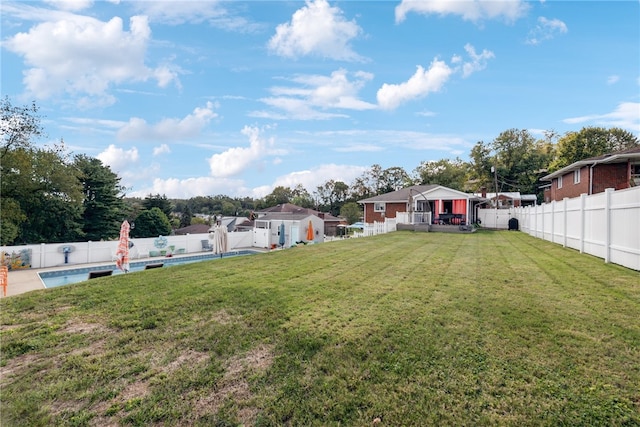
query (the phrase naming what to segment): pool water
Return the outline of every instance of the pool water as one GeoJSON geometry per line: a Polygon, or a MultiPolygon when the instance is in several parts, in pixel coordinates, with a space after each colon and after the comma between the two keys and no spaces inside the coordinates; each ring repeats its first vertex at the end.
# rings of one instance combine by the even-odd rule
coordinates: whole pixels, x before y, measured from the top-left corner
{"type": "MultiPolygon", "coordinates": [[[[112,275],[125,274],[120,269],[116,268],[114,264],[105,265],[54,271],[40,272],[38,274],[45,288],[52,288],[80,282],[88,280],[89,273],[92,271],[101,271],[113,269],[112,275]]],[[[255,254],[259,252],[248,250],[241,250],[221,254],[205,254],[189,256],[175,257],[171,257],[134,262],[130,263],[130,272],[140,271],[144,270],[146,265],[162,263],[164,267],[187,264],[191,263],[230,257],[255,254]]]]}

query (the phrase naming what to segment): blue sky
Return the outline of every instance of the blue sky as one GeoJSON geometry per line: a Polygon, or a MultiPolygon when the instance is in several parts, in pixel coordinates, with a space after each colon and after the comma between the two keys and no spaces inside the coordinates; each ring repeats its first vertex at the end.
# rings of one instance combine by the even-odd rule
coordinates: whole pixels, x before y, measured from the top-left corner
{"type": "Polygon", "coordinates": [[[459,157],[465,160],[476,141],[489,142],[509,128],[527,129],[539,139],[550,129],[560,134],[587,126],[618,126],[640,136],[640,1],[486,1],[482,0],[384,1],[120,1],[62,0],[12,2],[5,0],[0,5],[2,17],[2,96],[8,95],[15,106],[37,101],[48,137],[42,144],[63,140],[69,152],[99,158],[121,177],[129,197],[160,193],[172,198],[214,195],[262,197],[279,185],[291,187],[301,184],[311,192],[331,178],[349,184],[373,165],[401,167],[411,174],[422,162],[459,157]]]}

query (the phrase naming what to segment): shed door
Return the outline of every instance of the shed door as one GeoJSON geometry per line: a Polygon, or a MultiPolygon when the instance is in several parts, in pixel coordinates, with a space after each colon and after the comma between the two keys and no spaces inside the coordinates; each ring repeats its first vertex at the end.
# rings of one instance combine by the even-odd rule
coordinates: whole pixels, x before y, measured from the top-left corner
{"type": "Polygon", "coordinates": [[[267,228],[254,228],[253,233],[254,242],[253,243],[254,247],[258,247],[267,248],[269,247],[270,230],[267,228]]]}

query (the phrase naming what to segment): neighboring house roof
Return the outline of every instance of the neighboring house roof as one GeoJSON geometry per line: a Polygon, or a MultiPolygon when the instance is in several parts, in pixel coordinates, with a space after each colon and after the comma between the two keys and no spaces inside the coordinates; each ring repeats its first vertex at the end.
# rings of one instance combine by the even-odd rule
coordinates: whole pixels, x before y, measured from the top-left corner
{"type": "Polygon", "coordinates": [[[308,213],[290,213],[273,212],[262,215],[254,221],[272,221],[276,220],[297,221],[303,220],[315,215],[308,213]]]}
{"type": "Polygon", "coordinates": [[[197,234],[208,233],[210,226],[207,224],[193,224],[188,226],[174,230],[174,234],[179,235],[193,234],[197,234]]]}
{"type": "MultiPolygon", "coordinates": [[[[502,197],[509,198],[514,200],[529,201],[536,201],[538,197],[534,194],[522,194],[519,192],[499,192],[498,195],[502,197]]],[[[486,199],[493,199],[496,197],[496,193],[486,193],[485,196],[486,199]]],[[[478,198],[483,196],[479,193],[474,193],[478,198]]]]}
{"type": "MultiPolygon", "coordinates": [[[[249,219],[246,217],[237,217],[231,216],[229,217],[222,217],[220,220],[222,226],[226,226],[229,233],[235,231],[237,224],[240,224],[249,219]]],[[[209,231],[214,231],[214,229],[215,225],[209,228],[209,231]]]]}
{"type": "Polygon", "coordinates": [[[428,199],[430,194],[432,194],[438,191],[445,191],[453,196],[466,199],[478,198],[472,194],[466,193],[436,184],[431,184],[429,185],[416,185],[408,187],[395,191],[371,197],[366,199],[360,200],[357,202],[362,204],[366,203],[383,202],[389,203],[396,202],[406,203],[410,197],[422,196],[428,199]]]}
{"type": "Polygon", "coordinates": [[[342,222],[343,220],[328,213],[321,212],[313,209],[308,208],[304,208],[293,204],[288,203],[284,203],[268,208],[262,210],[256,211],[260,219],[264,214],[269,213],[282,213],[299,214],[314,215],[319,217],[326,222],[342,222]]]}
{"type": "Polygon", "coordinates": [[[580,169],[585,166],[594,166],[597,164],[604,164],[619,163],[634,159],[640,160],[640,146],[639,146],[617,152],[589,158],[575,162],[559,170],[545,176],[540,179],[542,181],[550,181],[558,177],[566,174],[575,170],[580,169]]]}
{"type": "MultiPolygon", "coordinates": [[[[278,204],[278,205],[267,208],[257,211],[259,213],[272,213],[276,212],[283,213],[285,212],[290,213],[307,213],[311,209],[298,206],[293,204],[288,203],[278,204]]],[[[312,210],[315,214],[317,211],[312,210]]]]}
{"type": "MultiPolygon", "coordinates": [[[[518,192],[499,192],[498,195],[503,197],[512,199],[517,200],[521,200],[522,198],[521,194],[518,192]]],[[[486,193],[485,196],[486,199],[492,199],[496,197],[496,193],[495,192],[493,193],[486,193]]],[[[483,195],[479,193],[475,193],[476,196],[481,197],[483,195]]]]}

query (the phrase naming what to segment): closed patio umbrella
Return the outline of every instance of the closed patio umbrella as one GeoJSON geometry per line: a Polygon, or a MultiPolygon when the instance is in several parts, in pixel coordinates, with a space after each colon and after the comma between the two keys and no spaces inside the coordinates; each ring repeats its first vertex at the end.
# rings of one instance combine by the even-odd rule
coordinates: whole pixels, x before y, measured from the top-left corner
{"type": "Polygon", "coordinates": [[[216,254],[222,254],[228,252],[228,240],[227,227],[222,225],[219,220],[214,227],[213,238],[213,252],[216,254]]]}
{"type": "Polygon", "coordinates": [[[130,226],[127,220],[124,220],[121,226],[119,240],[118,248],[116,252],[116,267],[125,272],[129,272],[129,236],[130,226]]]}
{"type": "Polygon", "coordinates": [[[307,241],[313,241],[314,239],[314,234],[313,225],[311,220],[309,220],[307,231],[307,241]]]}

